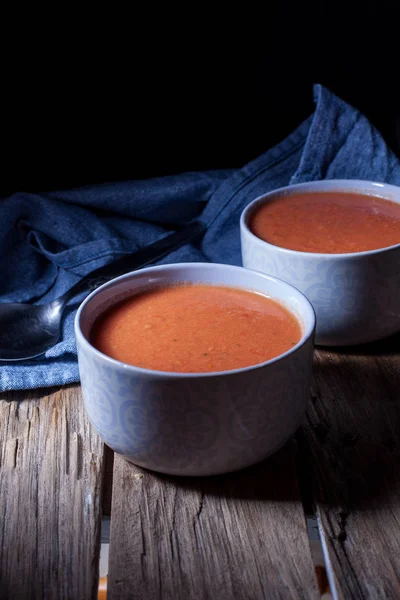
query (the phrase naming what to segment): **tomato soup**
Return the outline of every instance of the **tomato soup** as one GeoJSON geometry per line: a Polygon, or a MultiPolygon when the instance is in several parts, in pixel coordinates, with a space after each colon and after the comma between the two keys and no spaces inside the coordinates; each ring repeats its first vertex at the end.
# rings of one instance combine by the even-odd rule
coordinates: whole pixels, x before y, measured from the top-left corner
{"type": "Polygon", "coordinates": [[[255,212],[250,223],[250,229],[258,237],[274,245],[299,251],[315,253],[351,253],[383,248],[400,243],[400,205],[388,200],[377,197],[349,192],[311,192],[313,193],[291,194],[268,201],[255,212]]]}
{"type": "Polygon", "coordinates": [[[264,295],[238,288],[198,284],[179,284],[172,286],[154,288],[128,298],[109,309],[97,319],[91,332],[90,341],[98,350],[119,361],[148,369],[173,372],[215,372],[241,368],[260,363],[282,354],[300,341],[302,332],[300,324],[293,314],[280,303],[264,295]]]}

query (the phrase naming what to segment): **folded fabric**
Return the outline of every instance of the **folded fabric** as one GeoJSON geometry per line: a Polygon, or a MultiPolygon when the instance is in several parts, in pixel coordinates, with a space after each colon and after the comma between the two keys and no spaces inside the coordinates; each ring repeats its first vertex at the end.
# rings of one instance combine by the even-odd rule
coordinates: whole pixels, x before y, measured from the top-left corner
{"type": "MultiPolygon", "coordinates": [[[[64,293],[81,277],[96,268],[148,244],[199,215],[207,224],[207,233],[197,245],[186,245],[159,262],[204,261],[240,264],[239,216],[244,207],[260,194],[285,185],[319,179],[354,178],[381,181],[400,185],[400,162],[387,146],[380,135],[363,115],[320,85],[314,87],[316,111],[286,139],[241,169],[191,173],[148,180],[105,185],[41,195],[18,193],[2,201],[0,205],[0,301],[45,303],[64,293]]],[[[0,367],[0,389],[4,391],[66,384],[79,380],[73,325],[74,315],[83,295],[72,300],[64,313],[62,338],[57,345],[40,358],[18,363],[3,363],[0,367]]]]}

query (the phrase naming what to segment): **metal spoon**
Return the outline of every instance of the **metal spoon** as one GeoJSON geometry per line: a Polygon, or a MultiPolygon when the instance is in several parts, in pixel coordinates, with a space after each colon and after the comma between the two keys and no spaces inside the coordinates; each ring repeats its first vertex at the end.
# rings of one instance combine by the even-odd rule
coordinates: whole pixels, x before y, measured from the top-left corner
{"type": "Polygon", "coordinates": [[[41,305],[35,305],[16,303],[6,303],[0,304],[0,361],[15,361],[24,360],[38,356],[44,353],[59,341],[61,330],[61,321],[64,308],[71,299],[80,293],[94,290],[102,284],[117,276],[143,267],[162,258],[172,251],[192,241],[206,230],[205,224],[200,221],[195,221],[183,229],[167,236],[156,242],[138,250],[132,254],[119,259],[110,264],[93,271],[79,281],[63,295],[50,303],[41,305]]]}

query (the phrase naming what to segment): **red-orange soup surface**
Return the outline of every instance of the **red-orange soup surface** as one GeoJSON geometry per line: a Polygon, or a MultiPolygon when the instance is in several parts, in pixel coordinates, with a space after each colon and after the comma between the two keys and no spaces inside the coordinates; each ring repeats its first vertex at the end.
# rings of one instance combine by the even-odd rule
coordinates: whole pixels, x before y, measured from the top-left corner
{"type": "Polygon", "coordinates": [[[363,195],[350,192],[312,192],[314,193],[291,194],[273,199],[256,210],[249,223],[251,231],[258,237],[274,245],[295,250],[314,253],[352,253],[387,247],[400,243],[400,204],[374,196],[363,195]]]}
{"type": "Polygon", "coordinates": [[[198,373],[231,370],[260,363],[284,353],[300,341],[302,332],[300,324],[294,315],[280,303],[264,295],[238,288],[188,283],[150,289],[128,298],[110,308],[97,319],[91,332],[90,341],[101,352],[122,362],[149,369],[173,372],[193,372],[198,373]]]}

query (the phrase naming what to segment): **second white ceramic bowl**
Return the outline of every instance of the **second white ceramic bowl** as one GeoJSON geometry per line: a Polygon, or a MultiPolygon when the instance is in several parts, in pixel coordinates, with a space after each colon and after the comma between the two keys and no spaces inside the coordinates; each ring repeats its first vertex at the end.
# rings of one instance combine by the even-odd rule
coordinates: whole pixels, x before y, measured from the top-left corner
{"type": "Polygon", "coordinates": [[[400,204],[400,188],[387,184],[357,180],[325,180],[299,184],[275,190],[256,199],[241,214],[241,246],[243,266],[281,278],[301,290],[309,299],[314,307],[317,319],[315,344],[333,346],[352,345],[375,341],[400,331],[400,244],[386,248],[350,254],[325,254],[301,252],[272,245],[256,237],[249,228],[251,216],[258,207],[272,199],[289,194],[324,191],[344,191],[379,196],[400,204]]]}

